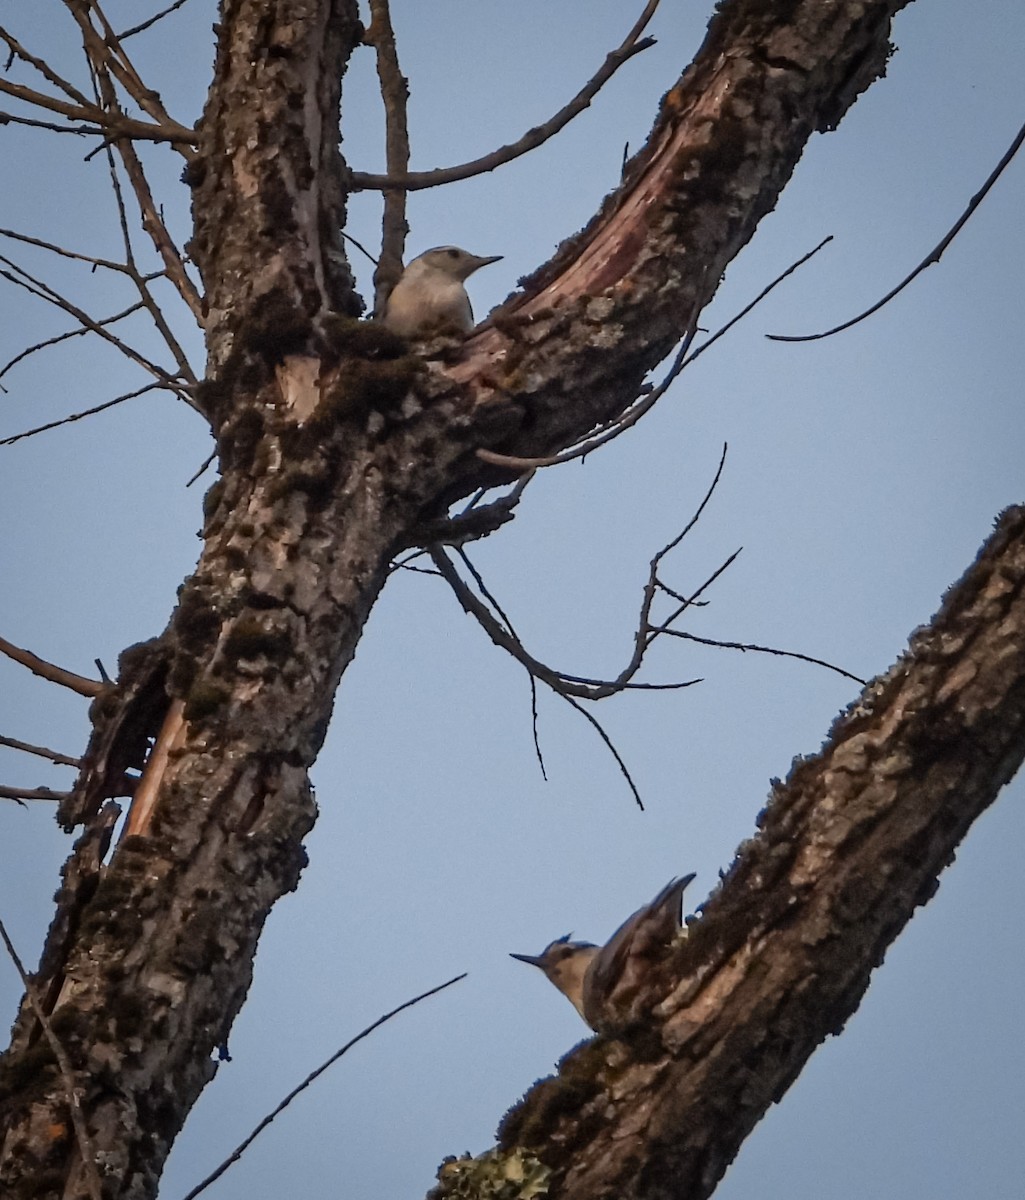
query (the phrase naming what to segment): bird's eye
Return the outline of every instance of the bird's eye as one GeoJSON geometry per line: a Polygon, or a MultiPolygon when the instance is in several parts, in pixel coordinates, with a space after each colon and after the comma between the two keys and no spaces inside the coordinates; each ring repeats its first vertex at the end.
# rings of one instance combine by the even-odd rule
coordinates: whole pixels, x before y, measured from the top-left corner
{"type": "Polygon", "coordinates": [[[458,249],[454,248],[450,248],[446,251],[450,259],[454,259],[458,257],[459,253],[458,249]]]}

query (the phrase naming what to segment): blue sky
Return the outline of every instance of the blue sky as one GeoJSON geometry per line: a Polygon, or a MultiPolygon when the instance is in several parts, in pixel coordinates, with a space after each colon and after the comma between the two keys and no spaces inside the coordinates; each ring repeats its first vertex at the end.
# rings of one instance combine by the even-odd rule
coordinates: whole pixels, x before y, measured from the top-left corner
{"type": "MultiPolygon", "coordinates": [[[[524,672],[497,652],[435,579],[401,574],[388,584],[340,692],[333,724],[313,777],[321,810],[300,889],[275,909],[260,945],[253,988],[223,1065],[173,1151],[161,1195],[177,1198],[214,1166],[297,1079],[383,1011],[463,970],[469,979],[379,1030],[299,1100],[209,1194],[222,1198],[422,1195],[443,1155],[487,1148],[503,1111],[586,1032],[571,1007],[507,951],[534,952],[566,930],[598,941],[675,874],[697,871],[688,900],[705,896],[794,755],[814,752],[854,685],[806,663],[672,644],[654,654],[647,679],[705,678],[697,689],[615,698],[597,711],[636,776],[648,809],[640,814],[594,731],[562,703],[542,695],[540,732],[550,781],[534,761],[524,672]]],[[[803,346],[768,342],[765,332],[815,332],[857,313],[897,282],[941,237],[1006,148],[1025,115],[1020,64],[1025,12],[1015,0],[973,6],[934,0],[900,14],[888,76],[859,101],[834,134],[814,138],[780,204],[736,263],[702,323],[714,329],[827,233],[836,240],[686,374],[640,426],[589,460],[544,472],[530,486],[515,522],[472,553],[534,654],[576,674],[614,674],[626,659],[648,558],[688,521],[728,441],[726,474],[705,517],[672,560],[669,582],[692,589],[740,545],[744,550],[688,628],[700,635],[780,646],[831,660],[864,677],[886,668],[972,558],[1002,506],[1023,500],[1025,343],[1021,334],[1025,161],[1014,163],[944,258],[883,312],[846,334],[803,346]]],[[[843,1036],[827,1043],[746,1144],[717,1196],[1019,1200],[1025,1185],[1025,1053],[1020,1036],[1023,786],[1016,780],[972,832],[934,899],[896,943],[843,1036]]],[[[2,636],[83,674],[164,627],[179,583],[196,560],[201,490],[183,487],[210,448],[200,419],[172,399],[148,397],[0,451],[2,636]]],[[[410,87],[414,168],[464,161],[513,138],[556,111],[620,40],[634,17],[622,4],[562,0],[395,2],[394,20],[410,87]]],[[[698,46],[711,5],[664,3],[651,28],[659,44],[628,65],[561,138],[495,174],[410,198],[410,254],[449,241],[505,259],[470,280],[475,309],[482,315],[586,220],[617,180],[624,144],[641,145],[661,96],[698,46]]],[[[72,139],[0,129],[15,183],[0,194],[0,225],[104,255],[118,251],[103,165],[72,139]]],[[[109,352],[80,340],[20,365],[0,380],[0,437],[91,405],[143,381],[109,352]]],[[[43,804],[26,810],[0,805],[0,913],[27,960],[39,950],[68,842],[43,804]]],[[[212,4],[194,0],[131,48],[176,117],[198,118],[212,60],[212,4]]],[[[76,752],[85,744],[85,704],[0,660],[0,733],[76,752]]],[[[371,56],[363,51],[346,81],[344,149],[354,168],[381,169],[383,138],[371,56]]],[[[0,360],[67,326],[66,319],[6,284],[0,287],[0,360]]],[[[49,47],[74,72],[70,21],[56,0],[3,16],[36,53],[49,47]]],[[[0,244],[7,254],[106,313],[124,303],[108,279],[0,244]]],[[[184,236],[189,211],[172,154],[149,155],[170,224],[184,236]]],[[[0,781],[63,786],[69,774],[2,751],[0,781]]],[[[352,201],[350,233],[372,246],[379,227],[379,202],[363,195],[352,201]]],[[[0,962],[0,1019],[7,1022],[21,993],[12,969],[0,962]]],[[[116,27],[157,6],[123,2],[107,6],[116,27]]],[[[202,342],[180,312],[177,324],[199,369],[202,342]]]]}

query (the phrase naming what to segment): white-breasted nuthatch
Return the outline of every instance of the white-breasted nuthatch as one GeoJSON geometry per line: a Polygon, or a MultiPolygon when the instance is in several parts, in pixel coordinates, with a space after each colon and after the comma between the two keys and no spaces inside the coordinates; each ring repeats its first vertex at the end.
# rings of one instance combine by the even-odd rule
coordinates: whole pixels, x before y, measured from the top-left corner
{"type": "Polygon", "coordinates": [[[556,987],[565,994],[590,1027],[602,1033],[626,1027],[639,1017],[633,1003],[644,991],[654,965],[665,956],[672,943],[682,934],[682,892],[696,876],[692,874],[672,881],[650,902],[627,919],[603,947],[570,940],[570,934],[554,941],[538,956],[511,954],[514,959],[539,967],[556,987]]]}
{"type": "Polygon", "coordinates": [[[479,268],[500,260],[502,256],[479,257],[454,246],[443,246],[430,249],[413,260],[404,270],[388,299],[383,318],[386,327],[402,337],[419,337],[432,332],[455,332],[465,335],[473,328],[473,314],[464,281],[479,268]]]}

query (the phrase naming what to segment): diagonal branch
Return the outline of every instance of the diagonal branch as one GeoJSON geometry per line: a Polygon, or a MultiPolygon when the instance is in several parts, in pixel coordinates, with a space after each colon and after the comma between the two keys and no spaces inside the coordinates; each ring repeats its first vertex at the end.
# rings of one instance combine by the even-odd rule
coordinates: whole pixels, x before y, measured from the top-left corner
{"type": "Polygon", "coordinates": [[[0,637],[0,652],[15,661],[26,667],[34,674],[48,681],[56,683],[84,696],[95,697],[107,690],[104,684],[73,673],[48,662],[29,651],[20,648],[0,637]]]}
{"type": "Polygon", "coordinates": [[[948,232],[921,262],[898,284],[879,300],[860,314],[824,332],[808,335],[765,335],[772,340],[783,342],[802,342],[822,339],[851,328],[880,310],[908,286],[928,267],[939,262],[943,254],[978,207],[1025,142],[1025,124],[1023,124],[1011,144],[985,182],[972,198],[964,211],[948,232]]]}
{"type": "Polygon", "coordinates": [[[396,186],[408,191],[438,186],[462,180],[491,171],[538,147],[557,134],[575,117],[586,110],[596,95],[626,61],[656,43],[652,38],[641,39],[640,35],[653,16],[660,0],[648,0],[644,10],[620,47],[609,53],[601,67],[570,102],[546,122],[529,130],[518,140],[477,159],[455,166],[428,171],[396,174],[389,161],[389,172],[385,176],[356,172],[350,177],[355,189],[387,190],[396,186]]]}
{"type": "Polygon", "coordinates": [[[949,591],[931,625],[916,632],[902,658],[837,719],[820,754],[797,760],[786,783],[777,782],[754,837],[745,841],[728,873],[661,966],[653,963],[641,988],[639,1036],[592,1042],[563,1059],[560,1076],[541,1082],[505,1120],[498,1136],[501,1151],[536,1153],[552,1171],[551,1193],[567,1200],[611,1194],[626,1200],[665,1194],[703,1200],[711,1194],[740,1145],[764,1112],[785,1093],[817,1046],[856,1011],[873,971],[916,909],[936,892],[937,879],[975,819],[992,803],[1025,756],[1025,507],[1007,510],[976,562],[949,591]],[[637,1152],[637,1130],[654,1124],[659,1132],[637,1152]]]}

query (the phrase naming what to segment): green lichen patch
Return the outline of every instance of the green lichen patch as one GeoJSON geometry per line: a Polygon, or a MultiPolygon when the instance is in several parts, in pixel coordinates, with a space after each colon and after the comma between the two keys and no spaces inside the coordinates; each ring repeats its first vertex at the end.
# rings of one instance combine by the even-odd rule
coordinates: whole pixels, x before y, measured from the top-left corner
{"type": "Polygon", "coordinates": [[[527,1200],[547,1194],[551,1170],[533,1156],[519,1151],[504,1154],[496,1150],[490,1150],[474,1158],[468,1155],[447,1158],[436,1173],[440,1184],[430,1194],[431,1200],[454,1197],[470,1200],[527,1200]]]}

